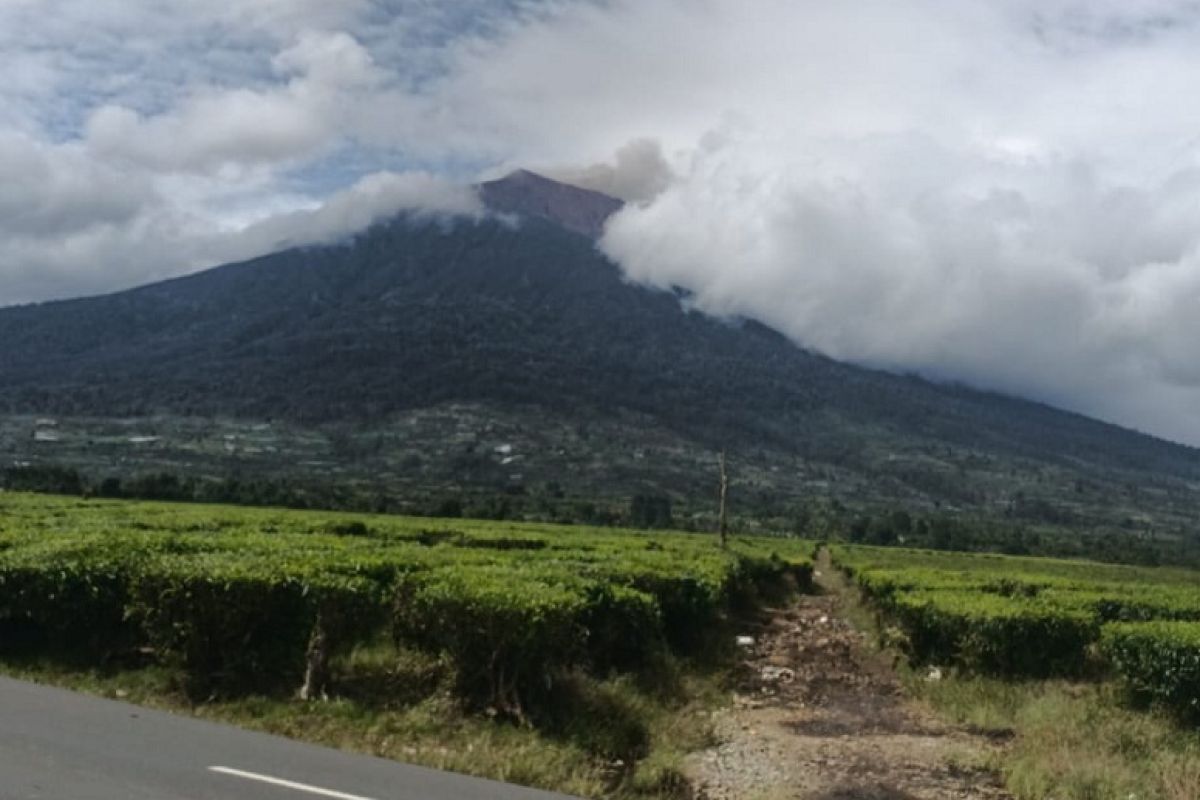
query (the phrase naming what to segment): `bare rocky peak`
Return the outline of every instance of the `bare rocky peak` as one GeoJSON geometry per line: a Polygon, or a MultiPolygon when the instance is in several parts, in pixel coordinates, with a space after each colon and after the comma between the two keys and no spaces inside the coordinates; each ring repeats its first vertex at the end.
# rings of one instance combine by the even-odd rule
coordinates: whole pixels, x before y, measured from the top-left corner
{"type": "Polygon", "coordinates": [[[602,193],[562,183],[526,170],[518,170],[501,179],[480,184],[479,189],[481,198],[487,207],[495,212],[540,217],[554,222],[565,228],[595,239],[601,237],[606,220],[624,205],[622,201],[602,193]]]}

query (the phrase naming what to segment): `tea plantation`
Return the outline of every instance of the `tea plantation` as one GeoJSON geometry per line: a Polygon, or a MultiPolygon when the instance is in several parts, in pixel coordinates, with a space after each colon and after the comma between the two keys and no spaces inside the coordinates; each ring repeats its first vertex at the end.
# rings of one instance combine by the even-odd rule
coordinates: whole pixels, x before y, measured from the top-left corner
{"type": "Polygon", "coordinates": [[[914,663],[958,667],[968,671],[1011,678],[1038,678],[1112,672],[1121,677],[1135,698],[1157,705],[1187,720],[1200,723],[1200,573],[1185,570],[1141,568],[1033,558],[836,545],[831,548],[832,561],[855,582],[886,625],[899,629],[902,643],[914,663]]]}
{"type": "Polygon", "coordinates": [[[639,669],[660,653],[694,654],[721,618],[740,606],[751,607],[763,591],[810,584],[812,545],[798,540],[735,538],[724,551],[713,536],[498,523],[64,498],[0,493],[0,652],[37,652],[96,664],[138,655],[179,669],[191,694],[201,697],[252,692],[326,692],[331,659],[357,645],[385,638],[450,659],[456,672],[456,691],[469,703],[518,717],[567,669],[602,675],[639,669]]]}

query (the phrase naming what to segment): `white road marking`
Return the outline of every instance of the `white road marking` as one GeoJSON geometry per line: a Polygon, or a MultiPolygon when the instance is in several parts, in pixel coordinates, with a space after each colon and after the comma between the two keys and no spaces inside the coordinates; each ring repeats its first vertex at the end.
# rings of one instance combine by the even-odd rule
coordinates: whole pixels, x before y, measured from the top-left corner
{"type": "Polygon", "coordinates": [[[209,771],[283,787],[312,794],[343,800],[373,800],[370,798],[341,792],[251,772],[220,766],[209,766],[209,771]]]}

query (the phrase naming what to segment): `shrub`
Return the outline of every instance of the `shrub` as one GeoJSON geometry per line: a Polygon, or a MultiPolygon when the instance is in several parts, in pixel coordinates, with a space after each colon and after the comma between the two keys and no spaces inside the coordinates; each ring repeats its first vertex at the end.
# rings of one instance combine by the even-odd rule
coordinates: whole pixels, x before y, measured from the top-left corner
{"type": "Polygon", "coordinates": [[[1145,623],[1115,623],[1104,626],[1101,642],[1101,650],[1124,680],[1135,699],[1157,705],[1192,722],[1200,722],[1200,622],[1149,622],[1145,623]]]}
{"type": "Polygon", "coordinates": [[[923,663],[957,664],[971,670],[1009,677],[1041,677],[1076,674],[1083,668],[1087,645],[1097,637],[1097,625],[1092,615],[1031,600],[1016,599],[981,593],[934,591],[901,594],[893,603],[894,612],[908,638],[914,660],[923,663]]]}
{"type": "Polygon", "coordinates": [[[296,687],[305,668],[307,646],[319,616],[334,648],[350,642],[381,619],[382,587],[374,580],[319,569],[316,565],[282,563],[276,558],[235,553],[222,553],[188,557],[164,557],[150,564],[135,578],[129,615],[139,623],[149,644],[185,670],[190,693],[239,693],[249,691],[275,692],[296,687]]]}
{"type": "Polygon", "coordinates": [[[589,603],[585,588],[565,574],[506,566],[448,566],[402,578],[394,606],[394,636],[424,648],[447,652],[458,668],[461,691],[475,701],[487,703],[499,711],[524,718],[524,706],[552,683],[556,672],[583,659],[587,640],[585,616],[589,603]]]}
{"type": "Polygon", "coordinates": [[[137,635],[126,618],[131,570],[139,555],[135,552],[122,553],[115,548],[81,546],[61,540],[24,548],[13,548],[0,552],[0,620],[23,632],[26,644],[37,644],[58,654],[73,657],[105,659],[133,646],[137,635]]]}
{"type": "Polygon", "coordinates": [[[587,589],[588,605],[583,617],[583,623],[587,632],[587,648],[590,665],[594,671],[602,674],[614,670],[634,670],[645,666],[659,648],[665,645],[661,610],[655,598],[647,593],[626,587],[596,582],[587,589]]]}

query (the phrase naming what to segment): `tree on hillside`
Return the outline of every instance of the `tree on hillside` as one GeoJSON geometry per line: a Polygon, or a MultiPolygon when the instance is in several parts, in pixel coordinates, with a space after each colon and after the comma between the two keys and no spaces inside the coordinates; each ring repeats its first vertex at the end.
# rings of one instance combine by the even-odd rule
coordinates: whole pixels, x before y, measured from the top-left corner
{"type": "Polygon", "coordinates": [[[718,528],[721,548],[727,547],[728,526],[727,519],[727,504],[728,478],[725,451],[721,450],[719,457],[719,499],[718,528]]]}
{"type": "Polygon", "coordinates": [[[632,498],[629,513],[629,522],[631,526],[639,528],[656,529],[673,528],[673,512],[670,498],[664,495],[637,494],[632,498]]]}

